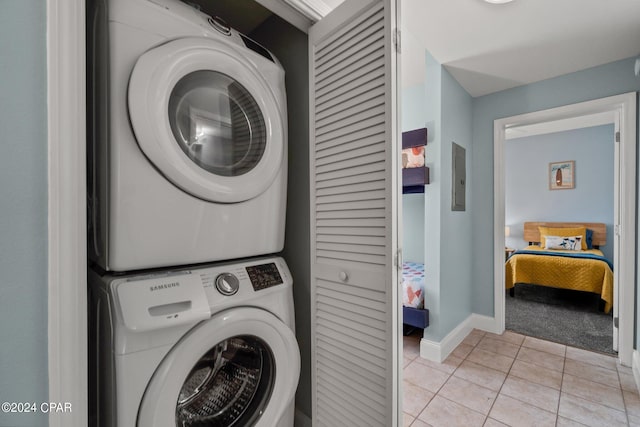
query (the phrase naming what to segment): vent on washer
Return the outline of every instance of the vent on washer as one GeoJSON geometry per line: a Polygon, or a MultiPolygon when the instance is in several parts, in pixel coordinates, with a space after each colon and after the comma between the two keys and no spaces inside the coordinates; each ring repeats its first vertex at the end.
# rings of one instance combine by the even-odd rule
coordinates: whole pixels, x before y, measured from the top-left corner
{"type": "Polygon", "coordinates": [[[256,42],[245,36],[241,34],[240,35],[244,42],[246,47],[252,50],[257,53],[273,62],[275,62],[269,51],[262,46],[256,42]]]}

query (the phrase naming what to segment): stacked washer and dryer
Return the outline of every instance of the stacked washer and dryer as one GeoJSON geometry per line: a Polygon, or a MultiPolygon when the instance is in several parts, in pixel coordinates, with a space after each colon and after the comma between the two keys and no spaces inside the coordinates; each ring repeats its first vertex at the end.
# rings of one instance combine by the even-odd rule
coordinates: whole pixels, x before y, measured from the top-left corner
{"type": "Polygon", "coordinates": [[[284,243],[287,165],[287,134],[284,71],[275,57],[262,46],[217,19],[177,0],[96,0],[89,9],[90,49],[89,186],[90,320],[89,378],[90,426],[144,427],[183,426],[239,426],[292,427],[294,398],[300,370],[300,357],[294,333],[292,279],[284,259],[271,255],[282,250],[284,243]]]}

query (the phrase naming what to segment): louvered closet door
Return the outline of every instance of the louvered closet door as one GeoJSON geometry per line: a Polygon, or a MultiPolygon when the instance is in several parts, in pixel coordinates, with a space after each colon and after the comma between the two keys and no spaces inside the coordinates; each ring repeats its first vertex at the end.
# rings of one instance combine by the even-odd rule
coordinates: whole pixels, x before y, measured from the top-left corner
{"type": "Polygon", "coordinates": [[[395,27],[395,5],[388,0],[370,2],[349,0],[310,30],[311,118],[311,258],[313,420],[314,426],[333,427],[349,426],[380,427],[397,426],[399,421],[398,363],[398,328],[397,271],[393,261],[397,251],[397,170],[398,159],[395,78],[396,59],[392,41],[392,32],[395,27]]]}

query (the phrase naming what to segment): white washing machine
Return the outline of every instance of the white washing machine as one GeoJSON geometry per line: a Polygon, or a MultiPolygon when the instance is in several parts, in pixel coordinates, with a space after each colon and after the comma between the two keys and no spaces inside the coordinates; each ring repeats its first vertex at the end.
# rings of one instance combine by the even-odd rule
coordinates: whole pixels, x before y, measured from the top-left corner
{"type": "Polygon", "coordinates": [[[89,220],[92,258],[105,270],[124,272],[132,270],[234,259],[279,252],[283,248],[286,200],[287,156],[286,104],[283,68],[272,54],[259,44],[229,27],[220,18],[213,18],[177,0],[95,0],[90,27],[93,34],[90,55],[92,64],[90,101],[89,220]]]}
{"type": "Polygon", "coordinates": [[[92,307],[90,322],[90,425],[116,427],[222,426],[293,427],[294,397],[300,372],[300,356],[295,336],[291,275],[282,258],[262,258],[230,264],[220,264],[189,270],[166,271],[134,276],[100,276],[94,272],[90,273],[92,307]]]}

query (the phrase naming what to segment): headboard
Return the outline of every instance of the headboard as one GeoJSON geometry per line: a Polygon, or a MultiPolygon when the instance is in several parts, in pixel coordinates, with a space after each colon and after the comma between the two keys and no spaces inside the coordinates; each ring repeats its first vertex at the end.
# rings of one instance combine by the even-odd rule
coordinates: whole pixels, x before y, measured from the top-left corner
{"type": "Polygon", "coordinates": [[[603,223],[593,223],[571,222],[524,222],[524,240],[528,242],[540,242],[540,235],[538,227],[563,228],[585,227],[589,229],[593,230],[592,244],[597,247],[606,245],[606,225],[603,223]]]}

